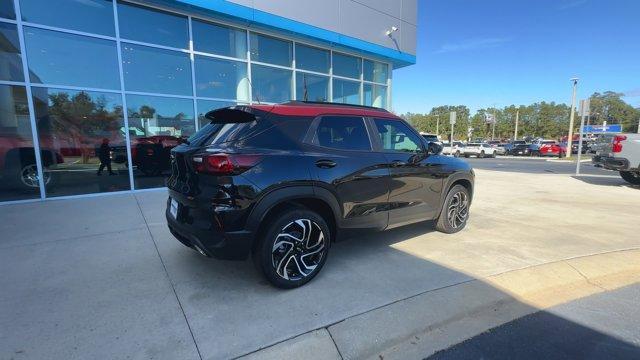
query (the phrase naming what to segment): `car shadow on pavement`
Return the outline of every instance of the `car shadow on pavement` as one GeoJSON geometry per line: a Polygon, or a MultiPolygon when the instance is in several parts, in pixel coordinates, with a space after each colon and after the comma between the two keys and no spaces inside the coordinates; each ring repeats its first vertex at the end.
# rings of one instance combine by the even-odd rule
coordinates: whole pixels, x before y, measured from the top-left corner
{"type": "MultiPolygon", "coordinates": [[[[325,267],[313,281],[298,289],[282,290],[270,286],[252,266],[251,261],[235,262],[209,259],[182,245],[171,235],[162,219],[166,194],[155,192],[138,195],[140,204],[126,196],[14,205],[3,208],[0,230],[8,234],[15,233],[18,227],[31,227],[17,239],[0,239],[0,297],[0,328],[12,330],[0,335],[0,358],[44,358],[77,359],[95,358],[222,359],[238,357],[315,330],[344,326],[344,333],[335,332],[333,340],[347,359],[351,345],[358,342],[375,355],[386,348],[374,349],[371,344],[390,346],[407,339],[406,334],[427,332],[426,342],[436,337],[431,326],[464,319],[475,309],[492,321],[483,323],[472,336],[487,329],[481,326],[512,320],[499,312],[506,306],[516,306],[525,314],[537,310],[479,278],[409,252],[411,246],[440,241],[456,241],[456,234],[445,237],[434,231],[432,222],[420,223],[366,236],[353,238],[334,244],[325,267]],[[82,227],[54,215],[84,213],[82,227]],[[477,299],[500,299],[494,306],[473,308],[477,299]],[[42,236],[61,224],[68,224],[59,237],[42,236]],[[123,226],[122,230],[98,227],[106,222],[123,226]],[[119,209],[112,218],[104,218],[112,209],[119,209]],[[138,207],[144,214],[144,220],[136,216],[138,207]]],[[[428,250],[434,259],[438,259],[436,246],[428,250]]],[[[442,335],[452,340],[455,334],[446,332],[442,335]]]]}
{"type": "Polygon", "coordinates": [[[623,187],[635,189],[640,189],[640,185],[634,185],[630,184],[618,176],[600,176],[578,175],[574,175],[573,178],[592,185],[606,186],[617,187],[623,187]]]}

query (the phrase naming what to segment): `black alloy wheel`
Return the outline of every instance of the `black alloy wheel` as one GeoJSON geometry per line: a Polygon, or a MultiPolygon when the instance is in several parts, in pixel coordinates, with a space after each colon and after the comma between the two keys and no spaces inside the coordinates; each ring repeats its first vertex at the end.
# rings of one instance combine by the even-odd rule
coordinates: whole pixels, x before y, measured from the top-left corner
{"type": "Polygon", "coordinates": [[[469,211],[470,199],[468,190],[463,185],[455,185],[450,190],[443,204],[439,217],[436,222],[436,229],[441,232],[448,233],[455,233],[463,229],[466,225],[469,215],[469,211]]]}
{"type": "Polygon", "coordinates": [[[291,209],[280,214],[266,232],[261,244],[259,251],[254,258],[258,260],[258,266],[273,285],[283,288],[293,288],[303,285],[315,277],[325,263],[330,245],[330,231],[324,219],[313,211],[302,209],[291,209]]]}

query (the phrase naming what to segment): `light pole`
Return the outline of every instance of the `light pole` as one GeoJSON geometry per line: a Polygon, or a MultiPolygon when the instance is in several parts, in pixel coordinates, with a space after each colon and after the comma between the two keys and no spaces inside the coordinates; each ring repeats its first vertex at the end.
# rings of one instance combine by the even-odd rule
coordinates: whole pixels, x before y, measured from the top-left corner
{"type": "Polygon", "coordinates": [[[514,137],[514,141],[517,140],[518,133],[518,129],[519,113],[519,109],[517,109],[516,115],[515,126],[514,137]]]}
{"type": "Polygon", "coordinates": [[[569,128],[567,142],[567,146],[566,157],[569,158],[571,157],[571,151],[573,132],[574,122],[574,118],[575,114],[574,113],[576,98],[577,84],[579,79],[577,78],[570,79],[573,83],[572,100],[571,104],[569,128]]]}

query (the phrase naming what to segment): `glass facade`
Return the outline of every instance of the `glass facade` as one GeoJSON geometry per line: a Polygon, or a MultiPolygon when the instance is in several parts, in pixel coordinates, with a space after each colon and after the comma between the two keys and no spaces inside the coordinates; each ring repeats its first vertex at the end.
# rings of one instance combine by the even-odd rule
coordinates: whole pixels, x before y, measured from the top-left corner
{"type": "Polygon", "coordinates": [[[208,111],[237,104],[276,103],[291,100],[328,101],[389,107],[389,64],[297,41],[278,35],[261,33],[236,25],[228,24],[119,0],[0,0],[0,157],[0,202],[163,187],[169,172],[170,150],[182,142],[208,121],[203,117],[208,111]]]}

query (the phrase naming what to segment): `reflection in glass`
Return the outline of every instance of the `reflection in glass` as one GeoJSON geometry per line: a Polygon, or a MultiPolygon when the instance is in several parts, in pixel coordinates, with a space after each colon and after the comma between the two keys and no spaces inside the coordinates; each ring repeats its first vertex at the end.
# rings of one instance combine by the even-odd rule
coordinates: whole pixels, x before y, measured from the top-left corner
{"type": "Polygon", "coordinates": [[[339,103],[356,104],[360,104],[360,83],[358,82],[344,80],[338,79],[333,79],[333,102],[339,103]]]}
{"type": "Polygon", "coordinates": [[[122,56],[125,87],[126,91],[134,91],[160,93],[174,94],[179,95],[192,95],[192,90],[190,66],[190,62],[188,54],[176,51],[154,48],[146,46],[127,44],[122,44],[122,56]]]}
{"type": "Polygon", "coordinates": [[[24,27],[26,47],[31,82],[40,83],[111,89],[120,89],[117,58],[116,43],[113,41],[29,27],[24,27]]]}
{"type": "Polygon", "coordinates": [[[356,79],[360,79],[361,69],[361,59],[356,57],[341,54],[333,52],[333,74],[339,76],[347,77],[356,79]]]}
{"type": "Polygon", "coordinates": [[[136,189],[161,187],[165,186],[165,180],[170,173],[170,150],[178,145],[195,132],[195,127],[193,101],[189,99],[171,98],[153,96],[127,95],[128,120],[131,152],[134,169],[134,177],[136,189]]]}
{"type": "Polygon", "coordinates": [[[252,65],[253,100],[261,102],[272,102],[277,103],[287,101],[292,98],[291,93],[292,71],[288,70],[258,65],[252,65]]]}
{"type": "Polygon", "coordinates": [[[324,102],[329,101],[329,77],[315,75],[301,72],[296,72],[296,94],[297,100],[310,101],[315,101],[324,102]]]}
{"type": "Polygon", "coordinates": [[[369,60],[364,60],[363,67],[363,76],[364,80],[386,84],[388,67],[387,64],[382,63],[369,60]]]}
{"type": "Polygon", "coordinates": [[[118,2],[118,8],[119,28],[121,37],[127,39],[184,49],[188,48],[188,25],[187,18],[180,16],[144,7],[126,3],[118,2]]]}
{"type": "Polygon", "coordinates": [[[290,67],[292,63],[292,42],[263,35],[252,33],[250,35],[250,46],[251,60],[266,63],[290,67]]]}
{"type": "Polygon", "coordinates": [[[195,61],[196,89],[197,96],[228,99],[237,99],[247,101],[249,100],[249,82],[247,74],[247,64],[243,62],[219,59],[201,56],[196,56],[195,61]]]}
{"type": "Polygon", "coordinates": [[[377,107],[382,108],[387,108],[387,91],[386,86],[368,84],[364,84],[364,105],[377,107]]]}
{"type": "Polygon", "coordinates": [[[32,89],[37,128],[40,144],[47,143],[55,154],[55,160],[45,165],[45,175],[51,177],[51,182],[46,188],[47,197],[130,190],[130,186],[126,151],[122,101],[120,94],[98,92],[78,91],[35,87],[32,89]]]}
{"type": "Polygon", "coordinates": [[[113,5],[111,0],[64,0],[60,1],[44,0],[20,0],[20,8],[23,21],[86,32],[110,36],[115,36],[115,31],[113,13],[113,5]]]}
{"type": "Polygon", "coordinates": [[[4,23],[0,23],[0,80],[17,81],[24,82],[24,77],[20,52],[20,45],[16,25],[4,23]]]}
{"type": "MultiPolygon", "coordinates": [[[[0,85],[0,201],[6,201],[39,198],[39,182],[34,149],[25,87],[21,86],[0,85]]],[[[52,159],[44,155],[50,151],[51,143],[40,139],[43,152],[43,161],[52,159]]],[[[51,179],[47,178],[46,183],[51,179]]]]}
{"type": "Polygon", "coordinates": [[[203,116],[208,112],[217,109],[230,106],[236,105],[236,103],[234,102],[215,101],[211,100],[206,100],[199,99],[197,102],[198,114],[198,118],[199,128],[201,128],[205,125],[211,121],[207,119],[203,116]]]}
{"type": "Polygon", "coordinates": [[[330,65],[330,51],[308,46],[296,44],[296,68],[306,70],[324,73],[328,74],[330,65]]]}
{"type": "Polygon", "coordinates": [[[247,37],[245,31],[235,28],[205,22],[197,20],[192,20],[192,30],[194,46],[195,51],[204,52],[231,57],[246,59],[246,45],[247,37]]]}
{"type": "Polygon", "coordinates": [[[3,1],[0,1],[0,17],[15,20],[16,18],[14,9],[14,5],[12,0],[7,0],[3,1]]]}

